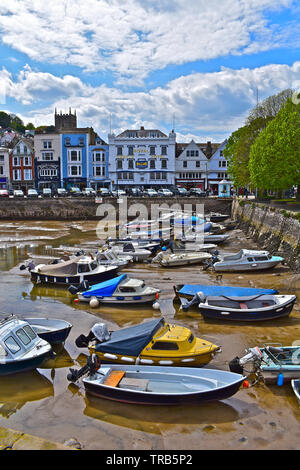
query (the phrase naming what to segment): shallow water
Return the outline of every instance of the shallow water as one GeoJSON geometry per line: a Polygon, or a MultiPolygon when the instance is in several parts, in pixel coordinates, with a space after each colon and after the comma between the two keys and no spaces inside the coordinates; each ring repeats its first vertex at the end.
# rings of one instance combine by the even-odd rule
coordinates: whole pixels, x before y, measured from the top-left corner
{"type": "MultiPolygon", "coordinates": [[[[106,322],[111,330],[135,324],[163,315],[166,321],[189,327],[196,335],[220,345],[223,351],[209,365],[228,370],[228,362],[237,355],[243,355],[245,348],[269,342],[279,342],[286,346],[300,339],[300,306],[298,301],[289,319],[253,324],[238,324],[204,321],[196,310],[183,313],[173,301],[175,284],[192,283],[234,285],[255,287],[276,288],[282,293],[294,293],[300,297],[300,279],[285,266],[263,273],[224,274],[220,276],[196,266],[178,269],[165,269],[146,264],[134,264],[123,271],[161,289],[160,303],[162,311],[147,307],[119,308],[104,306],[92,310],[88,304],[75,304],[67,290],[55,288],[33,287],[28,272],[19,270],[20,264],[32,257],[36,260],[60,256],[69,247],[98,246],[95,222],[74,223],[54,222],[23,222],[0,223],[0,318],[12,313],[22,316],[43,316],[65,319],[72,323],[73,327],[64,347],[55,348],[56,357],[44,363],[38,370],[0,379],[0,425],[59,442],[63,442],[74,437],[87,449],[299,449],[299,430],[300,410],[289,384],[282,387],[261,385],[241,390],[231,398],[224,401],[203,406],[165,407],[151,407],[121,404],[86,396],[83,388],[67,382],[68,367],[78,368],[85,363],[87,351],[76,347],[75,340],[81,333],[87,334],[94,323],[100,321],[106,322]]],[[[234,252],[242,248],[254,248],[255,244],[239,231],[230,231],[230,241],[219,250],[234,252]]]]}

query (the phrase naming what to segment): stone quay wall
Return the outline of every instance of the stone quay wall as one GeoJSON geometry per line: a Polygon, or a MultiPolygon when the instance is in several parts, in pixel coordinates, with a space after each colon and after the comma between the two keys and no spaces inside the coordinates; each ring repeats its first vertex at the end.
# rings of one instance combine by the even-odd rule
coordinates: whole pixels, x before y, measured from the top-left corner
{"type": "Polygon", "coordinates": [[[270,253],[283,256],[288,266],[298,273],[300,272],[300,226],[299,219],[295,218],[298,213],[285,210],[265,204],[252,201],[234,199],[232,206],[232,218],[238,221],[240,227],[245,233],[256,241],[261,248],[270,251],[270,253]]]}
{"type": "MultiPolygon", "coordinates": [[[[102,203],[97,203],[94,198],[76,198],[28,199],[18,199],[12,198],[6,199],[0,199],[0,220],[77,220],[81,221],[86,220],[98,220],[105,215],[102,210],[108,205],[112,206],[115,210],[119,218],[119,208],[124,209],[124,198],[120,199],[107,197],[102,199],[102,203]]],[[[205,214],[211,211],[224,213],[230,215],[231,209],[232,199],[204,198],[181,198],[177,197],[169,198],[136,198],[128,197],[126,201],[127,207],[132,218],[138,217],[138,205],[142,205],[147,208],[148,216],[150,220],[153,205],[172,207],[176,204],[182,209],[190,210],[195,210],[198,205],[205,204],[205,214]]]]}

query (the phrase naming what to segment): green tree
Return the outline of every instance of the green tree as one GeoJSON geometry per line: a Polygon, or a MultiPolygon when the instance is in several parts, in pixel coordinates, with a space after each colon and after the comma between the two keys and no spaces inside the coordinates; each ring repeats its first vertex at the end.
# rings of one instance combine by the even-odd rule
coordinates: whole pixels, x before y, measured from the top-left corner
{"type": "Polygon", "coordinates": [[[0,111],[0,125],[2,128],[6,128],[10,126],[11,120],[11,119],[10,115],[3,111],[0,111]]]}
{"type": "Polygon", "coordinates": [[[249,162],[249,168],[251,183],[258,188],[263,188],[280,191],[290,188],[295,185],[298,187],[297,198],[300,198],[300,104],[294,104],[289,98],[286,103],[280,110],[276,116],[259,135],[251,147],[249,162]]]}
{"type": "Polygon", "coordinates": [[[25,128],[27,130],[34,130],[35,129],[35,125],[34,127],[33,122],[32,124],[31,122],[27,124],[25,128]]]}

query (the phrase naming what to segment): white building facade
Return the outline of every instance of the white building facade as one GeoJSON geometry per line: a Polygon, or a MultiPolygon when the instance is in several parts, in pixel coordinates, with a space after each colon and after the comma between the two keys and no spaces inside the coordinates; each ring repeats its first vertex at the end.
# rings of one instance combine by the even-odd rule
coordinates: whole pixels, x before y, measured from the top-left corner
{"type": "Polygon", "coordinates": [[[10,181],[10,175],[9,158],[9,154],[10,150],[9,149],[4,147],[0,147],[0,189],[9,189],[10,181]]]}
{"type": "Polygon", "coordinates": [[[167,135],[158,130],[148,130],[142,127],[138,130],[127,130],[117,136],[113,134],[109,134],[108,138],[109,146],[109,174],[112,186],[112,189],[124,189],[132,187],[143,188],[152,188],[157,189],[174,185],[175,183],[175,153],[176,135],[173,131],[167,135]]]}
{"type": "Polygon", "coordinates": [[[185,145],[181,144],[176,160],[176,185],[182,186],[188,189],[191,187],[197,187],[204,191],[207,186],[207,180],[209,161],[201,148],[192,140],[190,143],[185,145]]]}
{"type": "Polygon", "coordinates": [[[218,194],[219,187],[219,183],[223,180],[228,180],[228,176],[227,169],[228,162],[224,156],[224,150],[228,140],[224,140],[218,147],[216,151],[214,152],[209,160],[209,177],[208,181],[209,187],[214,194],[218,194]]]}

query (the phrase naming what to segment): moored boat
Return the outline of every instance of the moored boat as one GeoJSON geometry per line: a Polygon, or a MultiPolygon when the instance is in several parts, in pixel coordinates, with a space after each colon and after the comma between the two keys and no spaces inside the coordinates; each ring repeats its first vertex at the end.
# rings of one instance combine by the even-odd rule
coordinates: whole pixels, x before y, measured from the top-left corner
{"type": "Polygon", "coordinates": [[[44,359],[48,356],[51,351],[51,345],[46,341],[37,336],[35,332],[26,320],[22,320],[14,316],[6,318],[0,322],[0,376],[7,375],[32,370],[40,366],[44,359]]]}
{"type": "Polygon", "coordinates": [[[31,281],[35,284],[41,284],[63,286],[78,285],[85,281],[89,282],[91,284],[102,282],[117,276],[119,268],[119,266],[111,265],[106,266],[99,264],[96,258],[89,256],[76,256],[66,261],[62,261],[55,264],[40,264],[30,269],[31,281]]]}
{"type": "Polygon", "coordinates": [[[262,379],[266,384],[276,384],[281,385],[286,382],[289,382],[293,379],[300,379],[300,345],[290,346],[283,346],[279,343],[267,343],[260,347],[250,348],[246,350],[246,355],[240,358],[237,356],[229,363],[229,367],[232,372],[237,372],[241,373],[249,367],[251,367],[250,373],[256,375],[258,379],[262,379]]]}
{"type": "MultiPolygon", "coordinates": [[[[106,366],[102,365],[97,371],[91,366],[88,377],[82,379],[86,392],[101,398],[128,403],[146,405],[190,405],[225,399],[235,394],[241,387],[245,379],[242,375],[220,370],[176,367],[175,368],[155,366],[116,365],[106,366]]],[[[78,379],[78,373],[72,368],[67,379],[75,383],[78,379]]]]}
{"type": "Polygon", "coordinates": [[[65,342],[72,328],[72,324],[64,320],[48,318],[25,318],[26,322],[28,322],[31,327],[39,337],[45,340],[51,344],[60,344],[65,342]]]}
{"type": "Polygon", "coordinates": [[[212,360],[216,353],[221,351],[220,347],[201,338],[196,338],[188,328],[177,325],[172,325],[165,322],[163,318],[152,320],[152,321],[129,327],[116,331],[109,332],[105,324],[96,323],[87,336],[81,335],[77,338],[76,343],[77,347],[88,347],[90,354],[97,354],[102,361],[112,363],[137,363],[142,365],[203,366],[212,360]]]}
{"type": "Polygon", "coordinates": [[[73,294],[77,294],[78,301],[85,302],[92,302],[95,304],[94,299],[100,303],[109,304],[115,304],[119,306],[130,304],[137,304],[153,302],[159,297],[160,290],[146,285],[144,281],[142,280],[130,278],[127,274],[123,274],[113,279],[105,282],[97,284],[81,292],[71,286],[68,290],[73,294]]]}
{"type": "Polygon", "coordinates": [[[223,295],[228,296],[241,296],[245,297],[254,295],[267,294],[278,294],[278,291],[275,289],[268,289],[245,287],[232,286],[214,285],[192,284],[181,284],[173,286],[177,298],[183,297],[188,300],[192,300],[197,293],[201,292],[205,295],[214,296],[219,296],[223,295]]]}
{"type": "Polygon", "coordinates": [[[248,322],[273,320],[289,316],[296,300],[296,295],[279,295],[261,294],[249,296],[236,296],[220,295],[216,296],[203,294],[203,292],[198,292],[190,302],[181,297],[183,310],[186,311],[193,305],[197,305],[199,312],[204,318],[225,321],[246,321],[248,322]]]}
{"type": "Polygon", "coordinates": [[[272,268],[276,266],[285,260],[281,257],[277,256],[272,256],[268,251],[256,250],[251,250],[241,249],[238,253],[227,255],[219,256],[214,260],[213,265],[213,269],[218,272],[230,272],[251,271],[255,271],[268,269],[272,268]]]}
{"type": "Polygon", "coordinates": [[[204,262],[212,259],[212,255],[210,253],[200,252],[190,253],[192,252],[184,252],[180,253],[160,253],[151,261],[158,262],[161,266],[166,267],[171,267],[184,266],[204,263],[204,262]]]}
{"type": "Polygon", "coordinates": [[[291,385],[295,395],[300,406],[300,379],[294,379],[292,380],[291,381],[291,385]]]}

